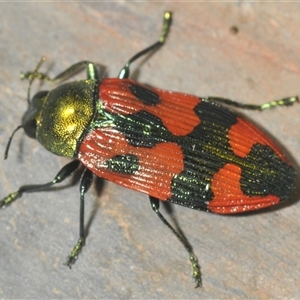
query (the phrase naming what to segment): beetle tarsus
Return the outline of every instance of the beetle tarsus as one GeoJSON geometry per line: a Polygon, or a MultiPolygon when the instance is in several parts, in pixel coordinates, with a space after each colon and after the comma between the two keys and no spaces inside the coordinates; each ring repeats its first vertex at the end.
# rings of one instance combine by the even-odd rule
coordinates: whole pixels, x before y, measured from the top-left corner
{"type": "Polygon", "coordinates": [[[296,96],[292,96],[294,97],[289,97],[278,100],[268,102],[260,106],[260,110],[268,109],[277,106],[290,106],[297,102],[299,103],[299,98],[296,96]]]}
{"type": "Polygon", "coordinates": [[[202,285],[201,274],[200,267],[198,263],[198,260],[196,256],[193,252],[189,252],[189,258],[191,262],[192,266],[192,276],[194,280],[195,286],[195,288],[203,286],[202,285]]]}
{"type": "Polygon", "coordinates": [[[18,191],[10,194],[6,197],[0,201],[0,208],[4,208],[9,205],[14,201],[21,196],[20,192],[18,191]]]}
{"type": "Polygon", "coordinates": [[[66,262],[63,264],[69,267],[71,270],[71,267],[76,261],[78,257],[78,256],[82,250],[83,247],[85,243],[83,238],[80,238],[77,243],[74,247],[70,254],[67,258],[66,262]]]}

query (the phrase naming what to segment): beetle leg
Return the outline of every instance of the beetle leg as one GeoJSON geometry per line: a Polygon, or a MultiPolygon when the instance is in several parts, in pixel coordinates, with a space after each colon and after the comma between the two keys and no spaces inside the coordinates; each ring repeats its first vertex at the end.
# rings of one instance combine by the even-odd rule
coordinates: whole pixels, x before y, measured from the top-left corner
{"type": "Polygon", "coordinates": [[[57,174],[53,180],[49,182],[44,184],[34,185],[28,185],[20,187],[18,191],[15,192],[10,194],[6,197],[0,201],[0,208],[5,207],[9,205],[18,198],[20,198],[24,192],[33,192],[46,189],[56,184],[61,182],[71,175],[78,167],[80,163],[79,161],[75,160],[74,160],[63,167],[57,174]]]}
{"type": "Polygon", "coordinates": [[[159,199],[149,196],[151,206],[153,210],[163,223],[169,228],[182,244],[188,252],[190,261],[191,261],[193,273],[193,278],[195,283],[195,287],[197,287],[201,286],[201,273],[197,258],[195,254],[194,255],[193,250],[192,248],[183,236],[175,230],[159,211],[159,199]]]}
{"type": "Polygon", "coordinates": [[[268,102],[261,105],[250,104],[246,104],[227,99],[219,97],[208,97],[203,99],[204,101],[213,102],[217,102],[228,105],[233,106],[244,109],[255,110],[260,110],[260,111],[278,106],[288,106],[292,105],[296,102],[299,102],[299,98],[296,96],[292,97],[289,97],[278,100],[268,102]]]}
{"type": "Polygon", "coordinates": [[[143,50],[139,52],[130,59],[127,62],[120,71],[119,74],[118,78],[121,79],[127,78],[129,77],[130,69],[130,64],[135,61],[142,56],[152,51],[154,51],[161,47],[164,43],[170,30],[170,28],[172,21],[172,16],[171,12],[166,11],[164,15],[163,26],[161,34],[159,40],[152,45],[143,50]]]}
{"type": "Polygon", "coordinates": [[[97,69],[97,65],[89,61],[81,61],[71,66],[70,67],[53,78],[50,78],[47,74],[39,72],[39,68],[40,68],[42,64],[46,59],[47,58],[43,57],[42,58],[36,67],[34,71],[23,73],[20,74],[20,78],[23,79],[28,79],[29,83],[27,93],[27,100],[30,105],[30,98],[31,100],[30,93],[32,84],[35,79],[38,79],[42,81],[48,81],[54,83],[58,83],[63,81],[73,76],[80,71],[85,67],[86,67],[87,73],[87,79],[91,80],[95,80],[98,81],[99,77],[97,69]]]}
{"type": "Polygon", "coordinates": [[[98,75],[97,68],[96,64],[93,63],[89,61],[81,61],[77,63],[74,64],[53,78],[50,78],[47,74],[38,72],[38,68],[40,67],[41,63],[45,61],[45,58],[43,57],[35,71],[28,72],[20,74],[20,78],[23,79],[28,79],[33,82],[33,79],[39,79],[43,81],[49,81],[54,83],[58,83],[63,81],[73,76],[85,68],[86,68],[87,72],[87,79],[98,80],[98,75]]]}
{"type": "Polygon", "coordinates": [[[86,169],[82,175],[80,185],[80,207],[79,228],[79,239],[77,243],[74,247],[70,254],[67,258],[65,265],[66,265],[71,268],[71,265],[74,264],[78,256],[82,249],[82,248],[85,244],[85,240],[86,236],[84,226],[84,196],[90,187],[93,179],[93,174],[90,170],[86,169]]]}

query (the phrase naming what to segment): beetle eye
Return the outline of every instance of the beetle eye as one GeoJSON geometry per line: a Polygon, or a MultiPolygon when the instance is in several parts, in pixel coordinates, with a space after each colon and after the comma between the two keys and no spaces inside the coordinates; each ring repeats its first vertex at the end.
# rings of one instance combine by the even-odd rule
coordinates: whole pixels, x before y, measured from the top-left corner
{"type": "Polygon", "coordinates": [[[22,125],[26,134],[31,138],[36,138],[37,123],[36,119],[41,112],[42,111],[44,102],[49,92],[47,91],[41,91],[34,95],[34,96],[29,104],[28,110],[25,113],[22,119],[22,125]]]}
{"type": "Polygon", "coordinates": [[[35,119],[34,119],[27,121],[24,125],[23,123],[23,128],[27,136],[29,136],[31,138],[35,139],[36,137],[36,132],[37,124],[35,119]]]}

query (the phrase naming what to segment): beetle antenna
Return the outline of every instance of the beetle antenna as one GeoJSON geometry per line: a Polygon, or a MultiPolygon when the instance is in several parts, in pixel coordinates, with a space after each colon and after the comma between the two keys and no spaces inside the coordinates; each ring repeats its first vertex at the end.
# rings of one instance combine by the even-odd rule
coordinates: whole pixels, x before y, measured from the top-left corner
{"type": "Polygon", "coordinates": [[[44,79],[48,76],[46,76],[43,74],[38,72],[38,71],[42,64],[46,61],[46,57],[42,57],[38,64],[33,72],[21,73],[20,76],[21,79],[29,79],[29,84],[27,94],[27,101],[29,105],[30,103],[30,94],[31,88],[33,81],[37,78],[44,79]]]}
{"type": "Polygon", "coordinates": [[[12,139],[14,135],[19,129],[23,127],[22,125],[19,125],[13,132],[10,137],[7,144],[4,155],[4,159],[7,159],[10,146],[12,139]]]}

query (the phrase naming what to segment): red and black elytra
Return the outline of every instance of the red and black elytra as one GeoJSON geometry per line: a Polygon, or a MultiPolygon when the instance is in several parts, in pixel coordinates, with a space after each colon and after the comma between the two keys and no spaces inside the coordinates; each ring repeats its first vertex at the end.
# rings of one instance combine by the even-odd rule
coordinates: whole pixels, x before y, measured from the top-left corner
{"type": "Polygon", "coordinates": [[[173,202],[190,208],[224,214],[229,214],[259,209],[284,201],[290,196],[295,181],[295,171],[275,144],[256,127],[227,109],[194,96],[146,87],[129,79],[103,79],[99,87],[99,99],[101,99],[101,109],[94,118],[108,120],[103,115],[107,113],[115,126],[92,126],[78,148],[78,159],[96,175],[126,187],[143,192],[161,200],[173,202]]]}
{"type": "Polygon", "coordinates": [[[163,28],[159,41],[133,56],[121,70],[118,78],[99,79],[96,64],[86,61],[79,62],[52,79],[45,74],[38,71],[44,59],[43,58],[34,71],[22,74],[22,78],[29,78],[28,99],[29,107],[22,120],[22,124],[13,133],[8,143],[5,154],[6,159],[13,134],[21,127],[30,138],[35,138],[49,151],[58,155],[75,159],[61,169],[52,181],[44,184],[23,186],[0,201],[0,208],[9,205],[25,192],[31,192],[47,188],[62,181],[74,172],[81,163],[85,167],[80,184],[80,238],[65,262],[70,267],[75,261],[85,243],[84,216],[84,195],[91,185],[93,174],[128,188],[148,194],[152,209],[162,221],[177,237],[189,253],[196,287],[201,285],[201,277],[200,268],[192,248],[181,234],[174,229],[159,211],[159,201],[167,201],[195,209],[221,214],[232,214],[255,210],[276,204],[289,198],[294,187],[296,172],[277,145],[253,124],[216,102],[246,109],[261,110],[276,106],[288,106],[298,101],[298,97],[291,97],[259,105],[243,104],[226,99],[213,97],[201,98],[195,96],[148,87],[128,78],[131,63],[147,53],[156,50],[165,42],[171,23],[171,12],[165,12],[163,28]],[[30,89],[33,81],[37,78],[45,81],[60,82],[70,77],[85,66],[88,72],[88,79],[63,84],[52,90],[38,92],[30,101],[30,89]]]}

